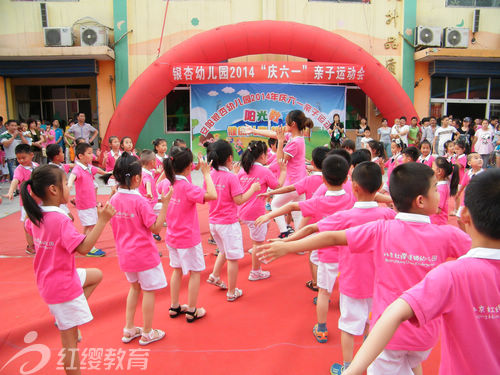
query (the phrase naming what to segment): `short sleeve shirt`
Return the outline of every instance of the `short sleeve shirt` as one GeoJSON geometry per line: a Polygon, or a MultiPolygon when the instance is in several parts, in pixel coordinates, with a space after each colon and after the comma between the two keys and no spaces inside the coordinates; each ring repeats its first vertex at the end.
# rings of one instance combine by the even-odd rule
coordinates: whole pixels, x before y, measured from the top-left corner
{"type": "Polygon", "coordinates": [[[285,154],[290,156],[287,163],[287,174],[285,184],[290,185],[300,180],[306,176],[305,157],[305,142],[303,137],[299,136],[290,139],[287,144],[284,148],[283,151],[285,154]]]}
{"type": "Polygon", "coordinates": [[[215,224],[232,224],[238,222],[238,209],[236,204],[233,199],[236,196],[243,194],[243,190],[237,176],[228,169],[224,167],[219,167],[219,170],[214,170],[210,173],[217,192],[217,199],[209,203],[209,222],[215,224]]]}
{"type": "Polygon", "coordinates": [[[69,128],[68,132],[72,134],[77,138],[81,137],[82,139],[83,137],[88,144],[90,137],[90,135],[98,131],[91,125],[85,122],[83,126],[81,126],[77,123],[75,123],[69,128]]]}

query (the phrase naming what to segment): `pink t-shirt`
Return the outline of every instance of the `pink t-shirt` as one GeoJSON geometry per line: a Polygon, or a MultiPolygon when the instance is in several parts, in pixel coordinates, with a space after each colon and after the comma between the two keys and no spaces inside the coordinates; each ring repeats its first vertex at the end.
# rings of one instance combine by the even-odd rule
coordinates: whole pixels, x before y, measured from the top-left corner
{"type": "Polygon", "coordinates": [[[162,172],[163,169],[163,161],[165,157],[159,156],[161,155],[156,154],[155,163],[155,170],[153,173],[155,180],[156,181],[157,181],[161,174],[161,172],[159,174],[157,171],[159,168],[162,172]]]}
{"type": "Polygon", "coordinates": [[[287,164],[287,173],[286,178],[285,185],[291,185],[297,182],[306,176],[305,155],[305,142],[303,136],[299,136],[290,139],[286,145],[283,150],[284,154],[291,156],[289,157],[287,164]]]}
{"type": "Polygon", "coordinates": [[[268,188],[274,189],[278,187],[279,184],[277,179],[272,172],[261,164],[256,162],[251,168],[248,175],[242,167],[237,176],[244,192],[248,191],[252,184],[256,182],[259,182],[261,186],[261,190],[253,194],[250,199],[238,207],[238,215],[241,220],[250,221],[255,221],[260,216],[265,214],[265,199],[256,196],[266,192],[268,188]]]}
{"type": "Polygon", "coordinates": [[[120,150],[116,153],[112,150],[108,152],[106,160],[106,166],[105,164],[106,171],[113,171],[116,161],[121,155],[122,153],[122,151],[120,150]]]}
{"type": "MultiPolygon", "coordinates": [[[[28,167],[22,166],[23,165],[18,165],[14,171],[13,178],[19,181],[19,187],[24,182],[30,179],[31,174],[33,171],[38,165],[37,163],[33,162],[32,161],[32,165],[28,167]]],[[[20,205],[22,208],[23,204],[22,199],[19,199],[20,205]]],[[[30,192],[31,192],[31,188],[32,187],[28,186],[30,192]]]]}
{"type": "MultiPolygon", "coordinates": [[[[321,197],[325,195],[325,194],[328,190],[327,186],[325,184],[321,184],[313,194],[313,198],[316,197],[321,197]]],[[[353,194],[352,189],[352,182],[349,176],[346,181],[343,185],[343,189],[344,189],[346,193],[352,195],[354,200],[356,200],[356,199],[353,194]]]]}
{"type": "Polygon", "coordinates": [[[43,221],[38,228],[28,218],[25,223],[26,231],[33,237],[36,254],[34,260],[34,268],[37,286],[43,300],[48,304],[54,304],[67,302],[81,295],[83,291],[76,269],[74,254],[75,250],[86,237],[77,231],[69,217],[59,207],[49,206],[42,206],[43,221]]]}
{"type": "Polygon", "coordinates": [[[440,212],[430,216],[431,223],[435,224],[440,225],[448,224],[448,200],[450,197],[450,187],[448,181],[438,181],[437,186],[437,190],[440,196],[439,206],[440,212]]]}
{"type": "Polygon", "coordinates": [[[492,152],[494,148],[492,140],[493,140],[493,131],[489,130],[485,131],[480,127],[475,133],[476,141],[474,145],[475,151],[481,155],[488,154],[492,152]]]}
{"type": "Polygon", "coordinates": [[[279,178],[281,171],[280,166],[277,161],[276,158],[272,163],[268,163],[268,167],[269,169],[274,175],[277,179],[279,178]]]}
{"type": "Polygon", "coordinates": [[[56,130],[52,129],[48,131],[47,130],[45,134],[46,136],[46,145],[55,144],[55,131],[56,130]],[[49,135],[52,136],[52,139],[49,139],[48,137],[49,135]]]}
{"type": "MultiPolygon", "coordinates": [[[[478,171],[474,173],[475,172],[471,169],[469,169],[464,175],[460,182],[460,184],[462,187],[466,187],[472,178],[476,175],[484,171],[485,170],[481,169],[478,171]]],[[[464,205],[465,189],[461,196],[461,206],[465,206],[464,205]]]]}
{"type": "MultiPolygon", "coordinates": [[[[336,246],[321,250],[323,251],[336,252],[339,254],[339,289],[341,293],[352,298],[365,299],[373,296],[374,275],[375,271],[374,267],[373,244],[372,249],[362,253],[350,253],[348,246],[336,246]]],[[[386,207],[379,207],[377,202],[355,202],[353,209],[338,212],[322,220],[317,223],[319,232],[341,230],[364,224],[380,219],[389,220],[395,218],[396,212],[386,207]]]]}
{"type": "Polygon", "coordinates": [[[276,161],[276,153],[274,153],[269,147],[267,150],[267,164],[269,165],[275,161],[276,161]]]}
{"type": "Polygon", "coordinates": [[[139,186],[139,193],[144,197],[145,197],[151,206],[152,208],[157,202],[158,204],[158,193],[156,185],[156,181],[153,175],[153,172],[143,168],[142,171],[142,180],[140,185],[139,186]],[[146,185],[149,181],[151,188],[152,197],[151,199],[147,198],[147,192],[146,185]]]}
{"type": "MultiPolygon", "coordinates": [[[[343,190],[338,191],[327,191],[323,197],[314,197],[308,200],[298,202],[301,212],[304,217],[311,217],[309,224],[315,223],[339,211],[347,210],[353,207],[354,201],[353,196],[347,193],[343,190]]],[[[324,263],[338,263],[338,252],[328,251],[324,249],[319,249],[318,252],[319,260],[324,263]]]]}
{"type": "Polygon", "coordinates": [[[69,173],[70,169],[71,171],[71,166],[69,164],[65,164],[61,163],[62,164],[58,164],[51,162],[47,163],[50,165],[54,165],[61,169],[66,173],[69,173]]]}
{"type": "Polygon", "coordinates": [[[467,165],[467,156],[464,154],[462,154],[457,157],[453,157],[452,162],[454,164],[458,164],[459,166],[459,181],[461,181],[465,173],[465,169],[467,165]]]}
{"type": "MultiPolygon", "coordinates": [[[[440,226],[431,224],[428,216],[406,213],[397,213],[395,220],[380,220],[345,230],[349,249],[353,253],[360,253],[374,250],[375,277],[371,327],[375,323],[388,305],[401,295],[401,293],[418,283],[429,271],[445,261],[450,257],[458,257],[462,255],[470,248],[471,240],[469,236],[455,226],[440,226]]],[[[422,351],[432,348],[437,342],[439,336],[440,320],[435,320],[420,328],[416,328],[408,322],[402,323],[389,343],[386,348],[390,350],[399,350],[422,351]]]]}
{"type": "Polygon", "coordinates": [[[116,211],[110,222],[114,236],[120,269],[125,272],[140,272],[156,267],[160,263],[160,259],[157,248],[149,228],[156,222],[157,217],[147,199],[142,196],[138,191],[119,188],[116,194],[111,197],[110,203],[116,211]]]}
{"type": "Polygon", "coordinates": [[[442,322],[441,357],[439,374],[467,375],[472,374],[500,374],[500,357],[498,349],[498,343],[500,335],[500,249],[474,248],[458,260],[445,263],[430,271],[422,281],[402,294],[401,298],[409,304],[416,315],[411,321],[418,327],[423,327],[434,321],[442,322]]]}
{"type": "Polygon", "coordinates": [[[323,182],[322,172],[315,171],[310,174],[312,175],[307,176],[293,184],[296,190],[299,195],[305,194],[306,199],[310,199],[318,188],[323,182]]]}
{"type": "Polygon", "coordinates": [[[96,207],[97,203],[94,182],[94,176],[97,172],[97,168],[90,165],[86,166],[79,162],[75,160],[75,166],[72,171],[72,174],[76,176],[75,185],[75,192],[76,208],[79,210],[83,210],[92,208],[96,207]]]}
{"type": "Polygon", "coordinates": [[[387,186],[389,186],[390,176],[394,168],[402,163],[402,155],[399,153],[386,161],[385,166],[387,169],[387,186]]]}
{"type": "Polygon", "coordinates": [[[218,171],[214,169],[210,174],[215,186],[217,193],[217,199],[209,203],[209,222],[213,224],[232,224],[238,222],[238,208],[233,199],[233,197],[243,194],[244,191],[237,176],[225,167],[219,167],[218,171]]]}
{"type": "Polygon", "coordinates": [[[165,178],[157,184],[157,189],[159,196],[162,196],[167,194],[171,184],[169,180],[165,178]]]}
{"type": "Polygon", "coordinates": [[[425,157],[424,158],[421,154],[417,160],[418,163],[422,163],[430,167],[432,167],[433,161],[434,163],[435,157],[431,154],[430,154],[425,157]]]}
{"type": "Polygon", "coordinates": [[[168,224],[166,240],[167,245],[174,248],[183,249],[194,247],[200,243],[201,239],[196,203],[204,203],[205,190],[188,182],[187,178],[176,174],[176,181],[174,185],[174,191],[168,206],[167,211],[166,220],[168,224]]]}

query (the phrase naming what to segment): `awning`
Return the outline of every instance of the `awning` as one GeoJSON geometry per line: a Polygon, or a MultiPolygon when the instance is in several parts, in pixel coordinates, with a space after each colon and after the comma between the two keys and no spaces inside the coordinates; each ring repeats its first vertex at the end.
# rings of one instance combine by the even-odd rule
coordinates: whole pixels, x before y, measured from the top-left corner
{"type": "Polygon", "coordinates": [[[461,61],[438,60],[429,62],[429,75],[435,77],[441,76],[456,77],[473,77],[477,78],[484,77],[484,78],[491,77],[500,77],[500,62],[483,62],[461,61]]]}
{"type": "Polygon", "coordinates": [[[24,61],[0,61],[0,76],[11,77],[80,77],[95,76],[99,73],[97,60],[91,59],[86,59],[84,60],[56,60],[34,61],[30,60],[24,61]]]}

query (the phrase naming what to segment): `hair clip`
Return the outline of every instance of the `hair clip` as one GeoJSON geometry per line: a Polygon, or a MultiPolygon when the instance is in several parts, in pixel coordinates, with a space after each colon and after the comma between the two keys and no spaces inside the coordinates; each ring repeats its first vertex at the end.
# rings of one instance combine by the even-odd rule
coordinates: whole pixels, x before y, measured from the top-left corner
{"type": "Polygon", "coordinates": [[[399,145],[401,143],[400,139],[395,139],[394,142],[399,145]]]}
{"type": "Polygon", "coordinates": [[[246,148],[250,151],[252,151],[251,147],[249,146],[246,148]]]}
{"type": "Polygon", "coordinates": [[[130,177],[130,173],[126,173],[125,175],[126,177],[130,177]]]}

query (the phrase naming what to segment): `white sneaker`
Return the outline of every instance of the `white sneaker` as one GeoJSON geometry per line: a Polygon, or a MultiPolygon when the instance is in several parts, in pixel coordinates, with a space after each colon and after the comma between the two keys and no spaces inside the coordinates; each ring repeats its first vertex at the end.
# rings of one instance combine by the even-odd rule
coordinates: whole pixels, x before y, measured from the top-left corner
{"type": "Polygon", "coordinates": [[[252,270],[249,275],[248,280],[252,281],[256,281],[266,279],[270,277],[270,273],[269,271],[257,270],[252,270]]]}
{"type": "Polygon", "coordinates": [[[235,288],[234,294],[227,293],[227,301],[232,302],[241,297],[243,293],[241,289],[235,288]]]}

